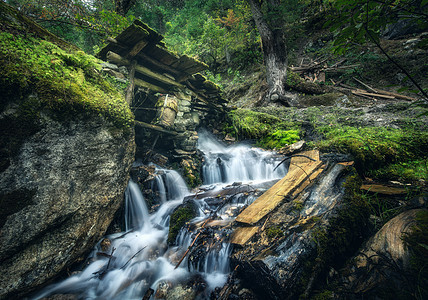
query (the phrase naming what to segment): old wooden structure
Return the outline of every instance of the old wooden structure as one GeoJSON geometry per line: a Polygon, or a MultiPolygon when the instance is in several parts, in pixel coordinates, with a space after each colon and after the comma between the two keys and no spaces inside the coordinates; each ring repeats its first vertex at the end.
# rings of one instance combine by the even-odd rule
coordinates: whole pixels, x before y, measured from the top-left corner
{"type": "MultiPolygon", "coordinates": [[[[199,72],[208,68],[206,64],[186,55],[178,55],[168,50],[162,41],[163,36],[159,34],[141,21],[135,20],[133,24],[127,28],[115,38],[108,39],[108,44],[98,53],[98,57],[103,60],[111,62],[119,66],[126,66],[129,70],[129,77],[132,89],[134,85],[143,88],[155,93],[169,94],[173,94],[178,91],[184,92],[192,97],[192,105],[196,110],[223,109],[226,101],[221,96],[220,90],[218,86],[197,72],[199,72]]],[[[131,105],[131,100],[132,93],[129,93],[127,98],[131,105]]]]}
{"type": "Polygon", "coordinates": [[[208,68],[206,64],[186,55],[179,55],[168,50],[162,41],[163,37],[141,21],[137,20],[116,37],[108,39],[108,43],[97,55],[101,60],[108,61],[103,70],[123,81],[125,79],[128,86],[126,93],[126,99],[134,113],[135,117],[137,156],[142,157],[148,157],[147,153],[155,151],[160,152],[168,157],[176,159],[183,167],[189,176],[194,176],[191,169],[195,169],[194,158],[198,138],[196,130],[200,123],[218,117],[224,117],[225,101],[218,86],[204,77],[200,72],[208,68]]]}

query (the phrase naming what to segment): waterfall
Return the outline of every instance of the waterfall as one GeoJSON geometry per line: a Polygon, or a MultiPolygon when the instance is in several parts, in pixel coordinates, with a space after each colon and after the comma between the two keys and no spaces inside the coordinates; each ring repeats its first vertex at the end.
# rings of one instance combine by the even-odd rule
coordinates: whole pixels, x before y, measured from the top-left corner
{"type": "Polygon", "coordinates": [[[38,294],[34,299],[39,299],[54,294],[69,293],[77,295],[79,299],[142,299],[149,288],[157,290],[160,285],[173,286],[177,284],[184,284],[193,276],[198,274],[205,280],[207,288],[198,298],[209,299],[211,291],[225,284],[230,270],[229,256],[233,247],[227,242],[230,232],[223,227],[232,222],[241,207],[250,203],[257,197],[252,194],[259,188],[257,181],[264,181],[267,189],[272,184],[268,180],[281,178],[288,171],[283,166],[273,171],[279,160],[269,152],[243,145],[226,146],[218,142],[206,132],[201,132],[198,146],[204,155],[203,173],[204,183],[211,196],[201,197],[197,194],[191,195],[182,177],[176,171],[155,167],[156,175],[152,184],[153,193],[157,195],[160,205],[155,212],[150,214],[138,184],[130,180],[125,193],[125,214],[126,232],[118,233],[107,236],[96,245],[89,259],[89,265],[81,272],[59,283],[49,286],[38,294]],[[168,248],[167,241],[170,215],[176,207],[183,203],[185,197],[192,198],[199,210],[199,216],[191,221],[192,227],[201,229],[195,232],[183,227],[176,239],[177,246],[168,248]],[[196,241],[195,248],[201,255],[188,255],[177,269],[177,263],[192,242],[196,241]],[[196,232],[203,232],[204,237],[195,241],[196,232]],[[200,228],[205,221],[213,222],[204,228],[200,228]],[[223,193],[223,197],[217,197],[223,193]]]}
{"type": "Polygon", "coordinates": [[[253,181],[258,181],[274,179],[284,177],[287,171],[283,166],[274,171],[275,167],[279,163],[278,159],[273,158],[271,152],[261,150],[257,148],[253,148],[246,145],[238,145],[226,146],[215,140],[213,136],[204,131],[199,134],[198,148],[203,152],[205,161],[202,170],[202,176],[204,180],[204,184],[210,184],[222,182],[227,183],[253,181]]]}
{"type": "Polygon", "coordinates": [[[146,203],[140,190],[139,186],[131,180],[130,180],[126,189],[125,194],[125,221],[126,231],[136,228],[143,228],[149,219],[149,214],[146,203]]]}

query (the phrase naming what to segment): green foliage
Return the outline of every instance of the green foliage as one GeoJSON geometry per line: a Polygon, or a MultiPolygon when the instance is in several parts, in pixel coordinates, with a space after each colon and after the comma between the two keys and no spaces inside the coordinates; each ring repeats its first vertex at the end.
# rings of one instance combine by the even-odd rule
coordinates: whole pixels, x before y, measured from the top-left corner
{"type": "Polygon", "coordinates": [[[428,288],[427,290],[428,282],[428,212],[426,209],[418,212],[416,219],[416,224],[412,227],[410,232],[403,235],[403,240],[406,246],[411,251],[411,264],[413,280],[413,284],[417,287],[414,290],[416,299],[427,299],[428,295],[428,288]]]}
{"type": "Polygon", "coordinates": [[[335,49],[337,53],[342,54],[353,44],[364,44],[368,41],[378,41],[382,31],[388,25],[396,22],[401,19],[407,19],[419,25],[422,29],[427,28],[426,16],[421,12],[426,11],[427,7],[421,1],[415,0],[383,1],[373,1],[359,0],[355,1],[341,0],[334,0],[330,1],[333,7],[332,14],[325,26],[335,32],[335,49]]]}
{"type": "Polygon", "coordinates": [[[0,32],[0,45],[1,87],[10,93],[18,91],[37,91],[40,103],[38,105],[70,117],[75,113],[94,114],[103,116],[110,120],[117,126],[121,128],[131,128],[133,121],[133,116],[122,95],[100,76],[99,71],[100,67],[96,58],[81,51],[73,52],[68,52],[47,41],[37,39],[29,35],[14,35],[7,32],[0,32]]]}
{"type": "Polygon", "coordinates": [[[279,148],[295,142],[299,140],[299,129],[296,124],[288,123],[272,115],[267,114],[244,109],[232,110],[228,115],[229,119],[229,124],[225,126],[225,132],[238,138],[249,139],[254,139],[258,140],[258,145],[267,148],[279,148]]]}
{"type": "Polygon", "coordinates": [[[322,151],[332,151],[344,153],[350,153],[354,156],[359,168],[365,172],[369,171],[371,175],[382,177],[386,177],[386,172],[394,170],[388,174],[389,179],[398,179],[395,175],[405,180],[413,180],[417,178],[427,178],[427,169],[422,165],[418,165],[419,160],[426,161],[426,150],[428,147],[428,133],[410,129],[406,130],[374,127],[359,128],[348,126],[333,126],[321,126],[318,131],[323,134],[325,139],[315,143],[322,151]]]}
{"type": "Polygon", "coordinates": [[[107,2],[103,1],[94,1],[90,3],[87,1],[77,1],[59,0],[49,1],[39,0],[35,1],[23,0],[10,0],[9,3],[19,9],[22,13],[31,17],[41,25],[56,35],[74,44],[88,52],[92,51],[93,47],[101,44],[108,36],[115,36],[132,23],[135,18],[131,13],[128,17],[124,17],[114,12],[114,7],[107,2]]]}

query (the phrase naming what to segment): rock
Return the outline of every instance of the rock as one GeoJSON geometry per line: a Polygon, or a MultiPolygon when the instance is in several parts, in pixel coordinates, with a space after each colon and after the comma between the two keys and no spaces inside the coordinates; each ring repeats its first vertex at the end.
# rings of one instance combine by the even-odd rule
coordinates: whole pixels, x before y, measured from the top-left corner
{"type": "Polygon", "coordinates": [[[380,293],[394,295],[402,295],[404,291],[409,289],[409,283],[406,278],[406,273],[410,272],[410,253],[403,243],[402,237],[404,233],[409,233],[410,229],[415,223],[415,218],[420,209],[415,209],[404,212],[387,222],[365,245],[359,255],[353,258],[345,271],[341,275],[346,291],[358,294],[365,298],[371,295],[379,295],[380,293]]]}
{"type": "Polygon", "coordinates": [[[302,140],[282,148],[277,151],[277,152],[281,154],[286,155],[292,154],[302,149],[303,147],[306,143],[304,140],[302,140]]]}
{"type": "Polygon", "coordinates": [[[66,122],[60,122],[41,112],[38,130],[33,130],[26,135],[14,128],[8,128],[15,131],[15,141],[20,140],[15,153],[8,157],[8,165],[0,174],[0,191],[2,218],[0,241],[0,257],[1,281],[0,299],[15,299],[45,283],[78,259],[84,257],[105,232],[122,202],[129,175],[129,171],[134,158],[135,144],[133,140],[133,134],[116,128],[101,118],[82,118],[76,115],[74,119],[66,122]],[[13,208],[5,208],[11,203],[15,203],[13,208]]]}
{"type": "Polygon", "coordinates": [[[267,217],[257,222],[254,235],[246,242],[244,247],[235,247],[232,256],[232,261],[238,265],[237,277],[251,287],[258,297],[265,299],[297,299],[302,292],[303,278],[308,278],[306,266],[315,263],[316,254],[314,242],[314,236],[315,230],[326,224],[330,217],[334,216],[343,199],[343,175],[347,167],[337,164],[320,174],[320,179],[315,180],[299,193],[290,195],[267,217]],[[294,205],[298,200],[300,204],[298,208],[294,205]]]}

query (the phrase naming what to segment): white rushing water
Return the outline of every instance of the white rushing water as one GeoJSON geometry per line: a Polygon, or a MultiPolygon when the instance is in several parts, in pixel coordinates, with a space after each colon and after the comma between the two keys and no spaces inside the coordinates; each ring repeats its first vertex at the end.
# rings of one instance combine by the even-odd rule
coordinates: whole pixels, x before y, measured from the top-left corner
{"type": "Polygon", "coordinates": [[[205,131],[199,133],[199,148],[204,154],[204,164],[202,168],[202,175],[204,180],[204,184],[241,182],[254,181],[263,181],[284,177],[287,171],[283,166],[274,171],[274,169],[279,161],[273,157],[271,152],[265,151],[258,148],[252,148],[246,145],[241,144],[226,146],[218,141],[211,135],[205,131]]]}
{"type": "MultiPolygon", "coordinates": [[[[190,193],[181,176],[175,171],[156,168],[158,174],[152,184],[153,191],[159,198],[160,207],[150,215],[145,201],[138,185],[131,180],[125,192],[125,232],[109,235],[98,243],[88,259],[88,264],[83,271],[61,282],[48,287],[37,295],[35,300],[54,294],[77,294],[79,299],[142,299],[149,288],[157,291],[158,287],[167,285],[171,286],[188,281],[193,276],[199,274],[206,283],[206,289],[199,295],[199,299],[209,299],[212,289],[225,285],[229,271],[229,257],[232,247],[227,241],[227,230],[222,227],[232,221],[240,207],[254,200],[253,196],[248,196],[243,188],[250,186],[244,184],[236,188],[225,205],[212,197],[192,200],[199,209],[199,215],[192,222],[196,228],[209,217],[216,216],[217,227],[204,228],[203,234],[209,243],[195,243],[194,255],[188,255],[176,269],[178,262],[197,234],[184,227],[176,238],[176,247],[168,247],[167,242],[170,215],[190,193]],[[192,259],[199,252],[200,259],[192,259]],[[212,245],[208,249],[206,244],[212,245]]],[[[273,172],[274,167],[280,162],[271,153],[243,145],[226,146],[218,142],[205,131],[200,136],[198,148],[204,153],[203,175],[206,186],[211,185],[210,189],[216,193],[226,189],[226,184],[235,182],[266,181],[284,176],[287,171],[284,166],[273,172]]]]}

